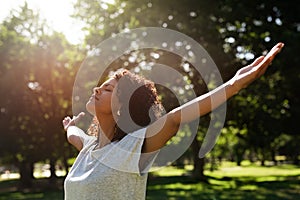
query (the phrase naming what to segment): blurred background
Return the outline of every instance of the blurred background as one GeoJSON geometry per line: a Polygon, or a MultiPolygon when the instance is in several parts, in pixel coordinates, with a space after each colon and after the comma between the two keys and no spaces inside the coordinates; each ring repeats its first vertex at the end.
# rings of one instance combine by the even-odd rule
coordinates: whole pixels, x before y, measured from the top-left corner
{"type": "MultiPolygon", "coordinates": [[[[282,1],[268,0],[264,1],[212,0],[163,0],[118,0],[20,1],[5,1],[0,3],[0,154],[0,199],[63,199],[63,180],[77,153],[75,149],[67,143],[61,121],[67,115],[72,115],[72,90],[76,75],[87,54],[93,50],[100,42],[121,32],[127,32],[131,29],[143,27],[158,27],[171,29],[185,34],[201,44],[213,59],[225,81],[232,77],[239,68],[250,63],[257,57],[264,54],[278,42],[284,42],[285,46],[265,75],[249,87],[228,101],[227,106],[226,122],[213,150],[202,159],[197,156],[212,116],[208,115],[201,118],[197,136],[188,150],[177,160],[169,166],[150,174],[147,192],[147,199],[296,199],[300,194],[299,144],[300,139],[298,122],[300,118],[299,85],[300,72],[299,68],[300,36],[300,7],[297,1],[288,0],[282,1]]],[[[182,74],[186,85],[194,90],[197,95],[203,94],[216,84],[206,85],[193,66],[185,59],[159,49],[147,49],[129,52],[111,64],[107,71],[123,67],[146,75],[151,69],[151,63],[162,63],[172,67],[182,74]]],[[[178,101],[168,88],[157,86],[164,106],[167,111],[178,105],[178,101]]],[[[190,46],[177,43],[191,56],[190,46]]],[[[174,88],[180,91],[188,97],[187,88],[174,88]]],[[[189,134],[188,125],[178,136],[189,134]]]]}

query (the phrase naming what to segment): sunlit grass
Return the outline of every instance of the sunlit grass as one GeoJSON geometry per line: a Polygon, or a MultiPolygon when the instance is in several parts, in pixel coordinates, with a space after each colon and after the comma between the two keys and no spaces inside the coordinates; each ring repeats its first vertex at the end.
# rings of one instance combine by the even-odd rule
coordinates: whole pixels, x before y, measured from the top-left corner
{"type": "Polygon", "coordinates": [[[166,176],[164,177],[171,176],[180,176],[185,174],[186,172],[187,174],[187,170],[191,170],[192,168],[189,166],[185,167],[181,169],[182,168],[177,168],[173,166],[167,166],[169,167],[158,168],[160,169],[155,169],[151,170],[153,175],[158,176],[166,176]]]}
{"type": "Polygon", "coordinates": [[[219,169],[212,172],[208,171],[205,172],[205,174],[211,176],[209,175],[220,177],[228,177],[226,176],[234,177],[254,177],[258,181],[262,180],[263,181],[270,180],[268,181],[280,180],[284,179],[286,175],[287,176],[295,176],[300,174],[300,167],[298,167],[294,165],[285,165],[273,166],[269,166],[247,165],[245,164],[241,166],[237,166],[233,164],[232,163],[230,167],[225,164],[219,168],[219,169]]]}
{"type": "Polygon", "coordinates": [[[241,199],[241,200],[246,199],[297,199],[300,195],[300,169],[298,166],[292,165],[268,166],[264,167],[248,162],[242,163],[242,166],[236,166],[235,163],[225,162],[219,168],[219,169],[212,172],[208,170],[205,171],[205,175],[207,175],[209,184],[199,182],[186,176],[193,167],[188,166],[184,169],[178,169],[170,167],[154,172],[154,175],[158,176],[149,181],[147,200],[166,199],[172,199],[176,200],[183,199],[241,199]]]}
{"type": "MultiPolygon", "coordinates": [[[[190,175],[193,166],[188,165],[183,168],[178,168],[171,166],[159,169],[150,174],[147,189],[147,200],[197,200],[201,199],[218,200],[223,200],[227,199],[234,200],[238,199],[243,200],[251,199],[274,200],[289,199],[294,200],[300,196],[300,166],[290,165],[268,166],[264,167],[247,162],[243,162],[242,166],[238,166],[234,163],[228,162],[224,162],[217,170],[213,171],[205,170],[205,174],[208,178],[208,182],[206,183],[193,179],[190,175]]],[[[31,191],[20,191],[17,187],[19,180],[12,180],[0,181],[0,200],[15,199],[50,199],[54,200],[59,199],[63,199],[62,179],[57,182],[60,188],[41,187],[41,185],[45,185],[49,179],[37,179],[35,184],[40,187],[31,191]]]]}

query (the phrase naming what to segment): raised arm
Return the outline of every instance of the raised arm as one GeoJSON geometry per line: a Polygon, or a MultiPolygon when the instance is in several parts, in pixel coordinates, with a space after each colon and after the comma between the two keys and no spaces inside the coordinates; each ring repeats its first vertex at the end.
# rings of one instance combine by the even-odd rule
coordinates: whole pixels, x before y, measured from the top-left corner
{"type": "Polygon", "coordinates": [[[143,148],[143,152],[150,152],[155,151],[163,147],[176,133],[181,123],[186,123],[194,120],[210,112],[219,106],[226,101],[231,97],[238,93],[241,89],[246,87],[255,80],[264,74],[266,70],[272,61],[275,57],[280,51],[284,45],[283,43],[277,43],[266,56],[262,56],[258,58],[251,64],[238,70],[234,77],[227,82],[215,89],[184,104],[181,106],[176,108],[165,115],[152,124],[148,127],[146,133],[146,137],[143,148]]]}
{"type": "Polygon", "coordinates": [[[84,117],[84,113],[83,112],[75,116],[71,119],[69,116],[65,117],[63,121],[62,121],[64,128],[67,133],[67,139],[70,144],[72,144],[79,152],[83,147],[83,143],[85,135],[85,134],[82,130],[75,126],[75,122],[79,120],[83,115],[84,117]]]}

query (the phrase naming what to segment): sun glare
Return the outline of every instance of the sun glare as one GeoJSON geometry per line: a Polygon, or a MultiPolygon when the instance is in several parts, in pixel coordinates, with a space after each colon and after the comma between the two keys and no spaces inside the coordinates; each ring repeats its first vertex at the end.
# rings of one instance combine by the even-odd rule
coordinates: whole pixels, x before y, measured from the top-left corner
{"type": "MultiPolygon", "coordinates": [[[[40,13],[41,18],[45,19],[50,27],[56,31],[64,33],[69,42],[74,44],[78,44],[83,41],[84,33],[81,29],[83,24],[69,16],[73,13],[73,4],[78,0],[19,0],[11,1],[5,0],[7,1],[1,1],[0,14],[0,23],[4,19],[9,15],[10,10],[15,9],[23,5],[26,1],[29,8],[40,13]]],[[[115,0],[100,0],[101,5],[103,9],[108,8],[108,5],[112,5],[115,4],[115,0]]]]}
{"type": "MultiPolygon", "coordinates": [[[[25,1],[28,3],[29,8],[39,12],[41,17],[46,20],[49,26],[55,30],[64,33],[70,42],[76,44],[80,43],[83,39],[84,36],[81,30],[82,24],[69,16],[73,13],[73,5],[76,0],[42,0],[44,1],[38,0],[18,0],[16,1],[1,1],[0,14],[1,12],[0,19],[1,22],[8,15],[11,9],[16,9],[21,6],[24,5],[25,1]]],[[[102,1],[108,4],[114,3],[114,0],[104,0],[102,1]]]]}

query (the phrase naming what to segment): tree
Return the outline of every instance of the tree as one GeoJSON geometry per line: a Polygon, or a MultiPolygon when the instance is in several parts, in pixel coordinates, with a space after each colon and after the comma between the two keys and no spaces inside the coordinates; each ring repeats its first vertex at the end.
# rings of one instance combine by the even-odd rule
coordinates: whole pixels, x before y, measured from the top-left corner
{"type": "Polygon", "coordinates": [[[55,177],[55,162],[60,159],[66,163],[66,159],[74,155],[75,151],[65,151],[67,145],[61,124],[62,117],[67,113],[71,113],[71,97],[72,87],[76,70],[83,59],[81,55],[83,51],[76,48],[68,43],[63,35],[53,31],[25,4],[20,11],[12,11],[11,17],[4,21],[1,25],[1,38],[0,57],[4,59],[1,63],[1,95],[7,97],[0,100],[1,110],[1,131],[2,137],[1,144],[2,156],[6,158],[7,162],[12,162],[19,166],[22,184],[26,186],[30,186],[33,175],[33,167],[35,162],[42,161],[46,161],[50,162],[51,168],[51,177],[55,177]]]}
{"type": "MultiPolygon", "coordinates": [[[[295,86],[299,81],[298,77],[299,73],[296,68],[299,58],[294,56],[294,52],[299,51],[299,47],[295,45],[295,41],[299,41],[299,15],[295,14],[300,11],[295,2],[291,1],[280,2],[268,1],[261,2],[257,1],[242,2],[233,0],[222,3],[220,7],[221,12],[215,15],[216,22],[219,24],[219,31],[224,41],[225,50],[231,52],[245,64],[255,56],[260,54],[271,47],[275,42],[281,41],[286,44],[286,48],[274,63],[265,76],[237,96],[231,103],[236,110],[233,116],[240,129],[247,127],[248,133],[241,138],[248,143],[248,148],[257,150],[258,156],[261,156],[262,163],[267,155],[274,157],[278,152],[271,152],[279,148],[277,140],[282,134],[287,133],[294,136],[299,130],[295,125],[295,120],[299,114],[299,97],[294,95],[300,92],[295,86]]],[[[299,155],[299,152],[294,151],[295,155],[299,155]]],[[[295,142],[300,141],[295,137],[295,142]]]]}
{"type": "MultiPolygon", "coordinates": [[[[222,41],[218,40],[219,34],[213,21],[207,17],[211,15],[215,10],[216,2],[211,2],[190,0],[182,1],[142,1],[138,0],[130,1],[115,1],[115,4],[107,4],[102,2],[82,0],[78,0],[75,5],[75,10],[74,17],[84,22],[86,25],[84,29],[87,31],[86,42],[91,49],[95,48],[100,42],[114,34],[131,29],[141,27],[161,27],[173,29],[186,34],[194,39],[205,47],[219,67],[224,79],[228,79],[233,69],[229,68],[228,61],[229,56],[224,53],[222,47],[222,41]]],[[[187,84],[190,84],[197,95],[200,95],[207,91],[203,78],[213,77],[211,74],[206,77],[202,77],[192,65],[186,70],[182,65],[187,62],[182,58],[175,57],[167,52],[153,49],[149,50],[160,55],[159,59],[151,59],[151,55],[139,49],[137,52],[133,52],[122,60],[124,61],[115,65],[117,67],[123,66],[125,68],[131,69],[137,67],[140,62],[150,61],[156,63],[165,64],[172,67],[178,71],[189,80],[187,84]],[[133,54],[137,55],[137,58],[142,57],[146,59],[135,59],[138,61],[133,63],[129,62],[125,62],[128,57],[133,54]],[[122,65],[124,63],[130,63],[130,65],[122,65]]],[[[195,169],[195,175],[198,169],[200,175],[203,176],[204,162],[198,165],[198,149],[201,145],[196,138],[194,144],[195,169]]],[[[171,98],[166,88],[159,88],[162,99],[165,104],[168,112],[169,105],[175,106],[177,102],[171,98]]],[[[186,89],[180,88],[184,91],[186,89]]],[[[115,69],[114,67],[109,69],[115,69]]]]}

